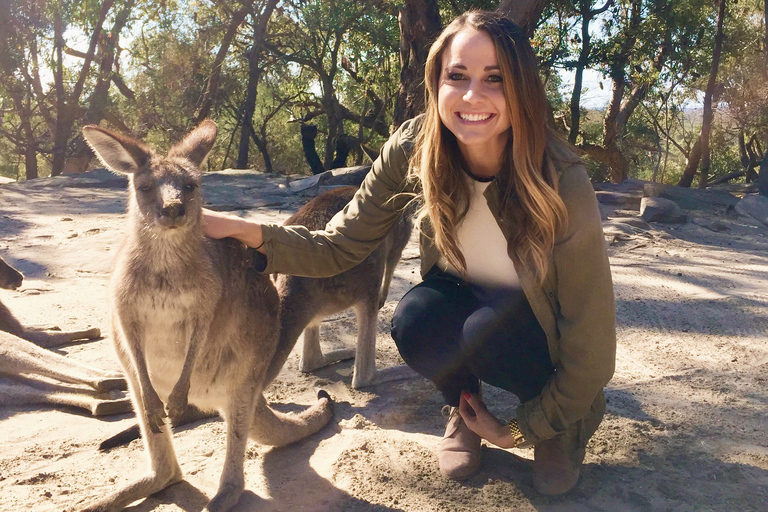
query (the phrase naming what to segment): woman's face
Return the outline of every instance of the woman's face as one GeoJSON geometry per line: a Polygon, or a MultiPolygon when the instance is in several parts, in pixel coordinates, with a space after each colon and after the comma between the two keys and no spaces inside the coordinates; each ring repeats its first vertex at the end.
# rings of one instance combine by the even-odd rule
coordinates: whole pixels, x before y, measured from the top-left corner
{"type": "Polygon", "coordinates": [[[501,75],[493,41],[487,33],[470,28],[466,28],[456,33],[442,54],[442,67],[437,95],[438,111],[442,122],[457,138],[460,150],[470,165],[478,158],[485,160],[494,159],[500,161],[503,149],[507,142],[510,123],[501,75]]]}

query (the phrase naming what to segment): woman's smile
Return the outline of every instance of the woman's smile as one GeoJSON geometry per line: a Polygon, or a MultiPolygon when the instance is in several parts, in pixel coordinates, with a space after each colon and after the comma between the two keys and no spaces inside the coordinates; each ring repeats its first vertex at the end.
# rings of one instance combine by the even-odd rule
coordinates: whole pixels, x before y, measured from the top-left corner
{"type": "Polygon", "coordinates": [[[495,114],[487,113],[473,113],[457,112],[457,114],[462,121],[472,123],[479,123],[487,121],[492,118],[495,114]]]}

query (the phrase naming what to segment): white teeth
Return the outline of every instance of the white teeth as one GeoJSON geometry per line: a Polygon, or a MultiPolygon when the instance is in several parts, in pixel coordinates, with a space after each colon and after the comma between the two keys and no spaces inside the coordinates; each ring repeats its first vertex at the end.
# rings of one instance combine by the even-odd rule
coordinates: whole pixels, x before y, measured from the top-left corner
{"type": "Polygon", "coordinates": [[[483,113],[485,114],[478,114],[460,113],[459,115],[462,120],[471,121],[475,122],[478,121],[483,121],[489,119],[491,116],[491,114],[483,113]]]}

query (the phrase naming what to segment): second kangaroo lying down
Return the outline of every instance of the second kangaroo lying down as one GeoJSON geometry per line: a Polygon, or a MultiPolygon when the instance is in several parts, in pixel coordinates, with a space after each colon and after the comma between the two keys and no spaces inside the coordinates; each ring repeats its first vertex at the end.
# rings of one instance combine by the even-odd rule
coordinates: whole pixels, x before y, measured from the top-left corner
{"type": "Polygon", "coordinates": [[[206,120],[162,157],[133,139],[93,126],[83,128],[84,135],[103,163],[112,170],[129,175],[129,205],[127,237],[117,256],[110,287],[113,334],[116,350],[127,377],[150,462],[148,474],[94,504],[89,510],[114,511],[183,479],[165,417],[179,417],[189,403],[207,411],[217,410],[227,423],[227,449],[219,490],[205,509],[212,512],[230,510],[238,501],[244,489],[243,461],[248,437],[261,443],[279,446],[295,442],[321,429],[332,417],[332,403],[325,393],[312,408],[296,415],[280,413],[269,408],[262,392],[266,382],[266,372],[275,352],[278,333],[278,295],[268,276],[256,272],[251,264],[251,252],[241,243],[232,239],[214,240],[204,237],[201,224],[200,168],[213,145],[217,131],[214,123],[206,120]]]}
{"type": "MultiPolygon", "coordinates": [[[[126,382],[120,375],[92,368],[38,346],[29,341],[9,332],[0,332],[0,405],[58,404],[82,408],[90,411],[92,415],[97,416],[129,412],[131,408],[130,400],[121,396],[111,396],[109,391],[126,389],[126,382]],[[45,377],[59,382],[40,381],[37,377],[45,377]],[[67,384],[83,385],[92,388],[74,387],[67,384]]],[[[14,289],[22,285],[23,275],[0,258],[0,288],[14,289]]],[[[0,302],[0,327],[11,325],[11,332],[23,332],[23,328],[13,328],[18,322],[0,302]]]]}
{"type": "MultiPolygon", "coordinates": [[[[95,339],[101,337],[101,332],[97,327],[81,331],[65,332],[56,331],[52,332],[46,329],[56,330],[56,327],[44,328],[38,328],[22,325],[4,304],[0,301],[0,330],[10,333],[18,337],[32,342],[39,346],[46,348],[53,348],[74,341],[86,339],[95,339]]],[[[22,285],[23,275],[0,258],[0,288],[15,289],[22,285]]]]}
{"type": "MultiPolygon", "coordinates": [[[[377,248],[361,263],[337,276],[326,278],[312,278],[283,275],[277,275],[275,280],[281,303],[280,339],[276,355],[268,372],[268,382],[276,377],[302,332],[304,338],[300,366],[301,372],[307,372],[343,359],[355,358],[352,387],[359,388],[397,379],[412,377],[416,374],[405,365],[377,371],[375,365],[375,351],[378,311],[386,300],[394,270],[409,239],[412,228],[412,218],[406,213],[377,248]],[[356,314],[358,331],[356,348],[338,350],[325,354],[320,351],[319,324],[326,317],[353,307],[356,314]]],[[[323,229],[329,220],[350,201],[357,189],[353,187],[340,187],[318,195],[283,223],[287,225],[302,225],[313,230],[323,229]]]]}

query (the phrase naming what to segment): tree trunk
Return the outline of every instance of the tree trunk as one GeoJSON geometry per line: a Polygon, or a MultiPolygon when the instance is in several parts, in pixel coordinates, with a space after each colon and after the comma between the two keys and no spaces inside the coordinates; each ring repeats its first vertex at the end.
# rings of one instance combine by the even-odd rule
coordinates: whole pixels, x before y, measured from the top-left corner
{"type": "MultiPolygon", "coordinates": [[[[248,10],[246,6],[244,5],[234,13],[230,21],[212,66],[211,75],[208,80],[200,102],[200,106],[193,120],[195,125],[199,124],[202,120],[208,117],[218,91],[222,67],[230,46],[236,35],[238,29],[246,17],[248,10]]],[[[252,5],[254,1],[250,1],[247,5],[252,5]]]]}
{"type": "Polygon", "coordinates": [[[259,59],[263,45],[268,21],[279,0],[269,0],[261,14],[254,14],[253,27],[253,45],[249,54],[249,75],[246,96],[242,109],[241,128],[240,138],[236,168],[243,169],[248,167],[249,146],[253,127],[253,117],[256,102],[258,81],[260,76],[259,59]]]}
{"type": "MultiPolygon", "coordinates": [[[[24,154],[25,162],[25,176],[26,180],[37,179],[39,175],[38,169],[37,158],[37,153],[36,148],[32,145],[28,145],[24,154]]],[[[30,144],[33,142],[30,140],[30,144]]]]}
{"type": "MultiPolygon", "coordinates": [[[[760,167],[758,181],[758,185],[759,195],[768,196],[768,131],[766,131],[764,135],[764,140],[766,148],[760,167]]],[[[764,48],[766,60],[766,69],[768,69],[768,1],[764,1],[764,30],[765,28],[764,48]]],[[[768,75],[764,78],[768,79],[768,75]]]]}
{"type": "Polygon", "coordinates": [[[502,0],[497,9],[502,14],[516,23],[522,28],[529,38],[532,37],[544,9],[549,2],[546,0],[502,0]]]}
{"type": "Polygon", "coordinates": [[[400,31],[400,62],[401,66],[400,85],[395,104],[393,125],[397,127],[405,121],[423,113],[425,109],[424,68],[427,54],[432,43],[439,34],[442,28],[437,0],[405,0],[405,7],[401,8],[398,18],[400,31]]]}
{"type": "Polygon", "coordinates": [[[580,0],[580,7],[582,18],[581,36],[582,40],[580,52],[575,71],[574,84],[570,103],[571,119],[568,139],[571,144],[575,144],[579,133],[580,117],[580,103],[583,81],[583,72],[588,62],[589,54],[591,49],[589,29],[591,18],[588,0],[580,0]]]}
{"type": "Polygon", "coordinates": [[[765,140],[766,146],[766,150],[760,165],[758,180],[758,188],[759,194],[768,197],[768,133],[766,133],[765,140]]]}
{"type": "Polygon", "coordinates": [[[255,110],[255,106],[257,95],[257,87],[260,74],[258,53],[255,43],[248,58],[249,64],[249,71],[245,99],[243,103],[240,138],[236,168],[239,169],[247,169],[249,166],[249,154],[253,117],[255,110]]]}
{"type": "Polygon", "coordinates": [[[592,19],[606,10],[612,2],[612,0],[607,0],[603,7],[595,10],[591,9],[591,0],[579,0],[579,6],[582,19],[581,34],[582,41],[580,51],[575,70],[574,85],[570,104],[571,120],[568,139],[571,144],[575,144],[579,133],[580,121],[580,101],[583,83],[583,76],[584,70],[588,64],[591,51],[591,38],[589,29],[592,19]]]}
{"type": "Polygon", "coordinates": [[[719,0],[719,5],[712,64],[704,99],[702,128],[701,131],[701,141],[702,155],[699,188],[706,188],[711,162],[711,157],[709,143],[712,122],[714,117],[713,106],[713,99],[724,35],[723,28],[726,6],[726,0],[719,0]]]}
{"type": "Polygon", "coordinates": [[[678,183],[678,186],[689,188],[691,185],[696,174],[701,160],[702,153],[701,134],[691,149],[686,167],[678,183]]]}
{"type": "Polygon", "coordinates": [[[253,138],[254,142],[261,153],[264,161],[265,172],[269,173],[273,173],[273,167],[270,155],[269,156],[267,145],[267,135],[264,126],[262,126],[260,136],[256,136],[255,132],[253,138]]]}
{"type": "Polygon", "coordinates": [[[317,153],[315,143],[315,139],[317,135],[317,127],[314,125],[308,125],[302,124],[300,128],[301,134],[303,152],[313,174],[318,174],[325,171],[323,164],[317,153]]]}

